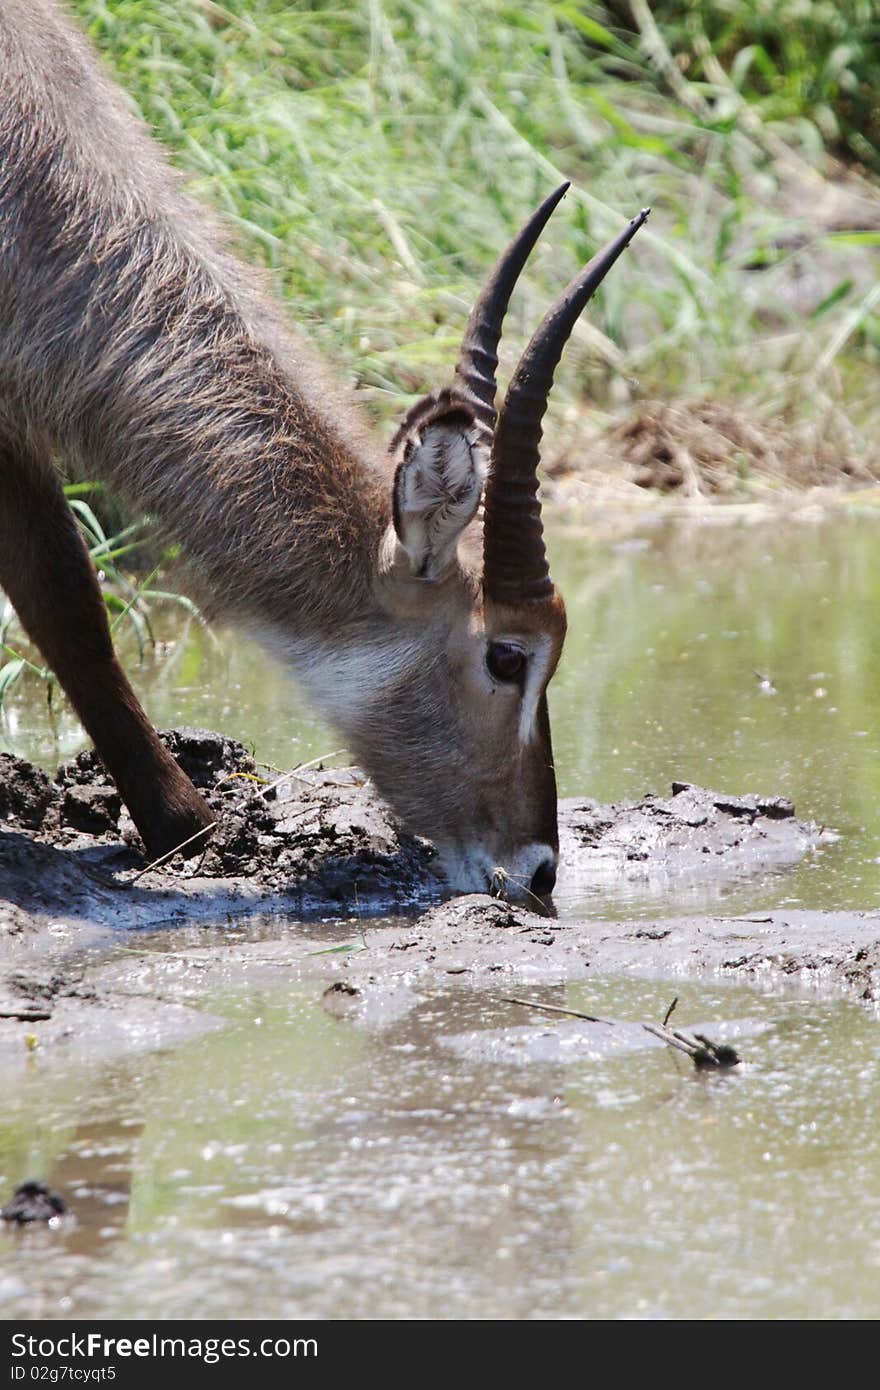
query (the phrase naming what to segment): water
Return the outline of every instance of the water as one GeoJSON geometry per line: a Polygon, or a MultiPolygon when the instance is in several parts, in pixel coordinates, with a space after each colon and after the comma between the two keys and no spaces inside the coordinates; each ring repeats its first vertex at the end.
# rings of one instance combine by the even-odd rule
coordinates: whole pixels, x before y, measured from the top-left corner
{"type": "MultiPolygon", "coordinates": [[[[385,1029],[327,1016],[317,987],[239,988],[200,1002],[229,1026],[166,1053],[83,1066],[35,1051],[5,1094],[0,1130],[0,1192],[38,1173],[72,1197],[77,1219],[57,1230],[0,1231],[0,1316],[93,1317],[876,1317],[880,1311],[880,1029],[863,1007],[732,986],[593,979],[537,992],[548,1001],[621,1019],[658,1021],[676,991],[681,1022],[736,1032],[746,1064],[727,1076],[698,1074],[687,1059],[661,1047],[561,1062],[493,1062],[471,1042],[517,1026],[543,1033],[560,1027],[457,980],[429,986],[411,1012],[385,1029]]],[[[800,814],[838,828],[842,839],[795,869],[729,887],[726,910],[875,907],[880,886],[880,692],[877,623],[880,571],[877,523],[864,517],[777,527],[666,527],[614,544],[569,531],[552,537],[555,568],[572,619],[565,661],[553,689],[553,727],[562,793],[623,800],[687,779],[734,793],[756,790],[792,797],[800,814]]],[[[337,749],[340,740],[303,709],[285,681],[246,643],[214,639],[193,625],[162,634],[169,643],[140,670],[138,684],[157,723],[200,722],[253,742],[258,757],[282,766],[337,749]]],[[[79,736],[71,720],[17,696],[6,719],[6,747],[48,763],[75,750],[79,736]]],[[[698,910],[702,886],[672,881],[660,896],[636,885],[610,886],[588,909],[618,916],[698,910]]],[[[175,935],[149,938],[152,951],[181,949],[175,935]]]]}
{"type": "MultiPolygon", "coordinates": [[[[390,1030],[370,1030],[325,1015],[315,998],[281,988],[205,1002],[228,1013],[232,1026],[169,1054],[72,1074],[38,1067],[4,1106],[0,1166],[45,1171],[74,1198],[78,1223],[70,1229],[0,1233],[0,1316],[435,1318],[620,1317],[876,1317],[880,1310],[880,1167],[875,1119],[880,1098],[880,1029],[856,1006],[764,997],[752,989],[676,985],[684,1021],[739,1020],[746,1065],[728,1076],[701,1074],[680,1054],[661,1048],[571,1064],[499,1065],[458,1055],[449,1041],[466,1030],[524,1024],[523,1011],[462,987],[437,990],[390,1030]]],[[[662,1018],[671,992],[669,984],[595,980],[542,994],[618,1018],[662,1018]]]]}

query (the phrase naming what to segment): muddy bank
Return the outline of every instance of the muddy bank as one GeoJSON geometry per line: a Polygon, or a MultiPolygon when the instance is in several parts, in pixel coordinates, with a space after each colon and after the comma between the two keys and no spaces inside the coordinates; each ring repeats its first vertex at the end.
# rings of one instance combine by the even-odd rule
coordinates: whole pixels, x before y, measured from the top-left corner
{"type": "Polygon", "coordinates": [[[273,929],[264,919],[262,939],[218,939],[203,932],[180,944],[178,933],[162,933],[134,961],[129,952],[101,962],[91,977],[100,988],[129,989],[191,1002],[207,989],[236,983],[315,982],[317,998],[328,985],[342,986],[323,1004],[331,1012],[381,1023],[407,1011],[415,997],[450,984],[507,994],[512,984],[541,987],[602,975],[716,977],[858,997],[868,1004],[880,1000],[880,913],[777,912],[752,916],[706,916],[630,921],[558,921],[478,894],[438,904],[413,920],[296,925],[273,929]]]}
{"type": "Polygon", "coordinates": [[[389,813],[356,769],[305,769],[274,779],[257,765],[241,743],[207,731],[186,728],[166,731],[162,739],[208,802],[217,826],[203,853],[185,863],[181,858],[146,872],[138,834],[96,755],[89,750],[60,767],[54,779],[24,760],[0,753],[0,897],[29,912],[52,911],[53,905],[116,925],[108,904],[113,900],[123,919],[117,925],[141,925],[177,915],[177,906],[200,914],[282,896],[291,907],[331,910],[361,894],[370,906],[405,905],[435,896],[439,890],[431,846],[397,830],[389,813]],[[4,835],[3,830],[27,832],[24,836],[4,835]]]}
{"type": "MultiPolygon", "coordinates": [[[[50,929],[154,926],[202,919],[221,921],[253,911],[275,909],[310,917],[414,911],[445,895],[434,851],[428,843],[402,831],[357,769],[304,768],[269,781],[241,744],[205,730],[177,729],[162,735],[183,768],[207,798],[218,825],[202,856],[153,868],[144,865],[135,830],[94,753],[86,752],[61,767],[54,779],[24,760],[0,754],[0,935],[8,939],[50,929]]],[[[791,802],[772,796],[728,796],[676,782],[669,797],[648,795],[637,801],[605,806],[586,798],[567,800],[559,807],[562,867],[559,892],[567,894],[626,877],[667,882],[672,875],[722,882],[797,861],[829,834],[796,818],[791,802]]]]}
{"type": "MultiPolygon", "coordinates": [[[[799,911],[748,917],[707,916],[632,922],[554,921],[479,894],[435,906],[414,920],[399,922],[288,923],[277,917],[251,920],[248,931],[171,930],[79,953],[62,953],[49,965],[21,961],[0,982],[0,1053],[6,1077],[25,1072],[32,1049],[59,1063],[170,1047],[206,1031],[230,1026],[210,1013],[210,999],[259,986],[271,994],[287,988],[344,1023],[375,1030],[394,1026],[413,1013],[442,1007],[451,1022],[449,1047],[474,1058],[491,1048],[498,1061],[524,1063],[545,1060],[561,1048],[567,1059],[576,1061],[585,1049],[663,1045],[619,1026],[610,1040],[599,1025],[553,1017],[516,1005],[502,1030],[457,1032],[470,1013],[469,1000],[508,1005],[517,1000],[564,1004],[566,983],[604,978],[624,975],[669,979],[670,999],[683,977],[750,982],[774,990],[845,996],[875,1006],[880,998],[880,913],[838,914],[799,911]]],[[[711,1026],[715,1041],[736,1036],[711,1026]]],[[[680,1025],[694,1029],[697,1023],[688,1017],[680,1025]]]]}
{"type": "Polygon", "coordinates": [[[607,456],[619,465],[621,479],[640,488],[691,498],[727,500],[759,495],[775,489],[849,489],[869,487],[879,480],[875,461],[850,452],[841,440],[824,437],[812,426],[797,428],[760,422],[751,414],[725,401],[683,400],[671,402],[655,401],[644,404],[604,435],[607,456]]]}

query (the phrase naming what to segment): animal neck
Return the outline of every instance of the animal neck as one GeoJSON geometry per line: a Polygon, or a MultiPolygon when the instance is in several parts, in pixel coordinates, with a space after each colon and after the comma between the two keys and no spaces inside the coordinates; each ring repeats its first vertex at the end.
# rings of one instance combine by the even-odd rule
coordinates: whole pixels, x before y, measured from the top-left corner
{"type": "Polygon", "coordinates": [[[14,100],[9,120],[0,111],[0,202],[13,208],[0,249],[0,293],[5,311],[0,380],[30,429],[87,474],[105,479],[183,545],[199,570],[214,611],[249,622],[259,616],[305,636],[356,619],[371,608],[376,559],[390,510],[390,469],[350,405],[340,400],[303,342],[283,326],[259,279],[227,254],[209,217],[184,196],[151,142],[98,70],[82,38],[40,0],[41,29],[15,17],[27,7],[13,0],[10,20],[0,16],[0,48],[14,100]]]}

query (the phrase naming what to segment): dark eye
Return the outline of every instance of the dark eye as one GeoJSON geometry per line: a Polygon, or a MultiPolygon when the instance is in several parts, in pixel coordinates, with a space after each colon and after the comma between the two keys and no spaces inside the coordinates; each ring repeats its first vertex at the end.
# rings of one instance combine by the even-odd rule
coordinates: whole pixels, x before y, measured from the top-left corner
{"type": "Polygon", "coordinates": [[[526,662],[525,653],[518,647],[508,643],[491,643],[487,648],[486,661],[490,674],[496,681],[506,683],[519,681],[522,677],[526,662]]]}

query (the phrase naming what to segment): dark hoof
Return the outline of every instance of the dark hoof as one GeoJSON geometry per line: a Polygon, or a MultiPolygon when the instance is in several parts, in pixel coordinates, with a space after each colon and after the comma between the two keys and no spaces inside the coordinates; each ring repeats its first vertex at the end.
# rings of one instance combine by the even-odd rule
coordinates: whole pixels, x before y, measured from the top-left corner
{"type": "Polygon", "coordinates": [[[197,856],[204,851],[213,833],[216,822],[206,804],[201,802],[198,814],[189,813],[165,818],[159,831],[154,827],[147,831],[146,827],[138,826],[145,844],[147,859],[151,862],[160,858],[170,858],[178,852],[186,859],[197,856]]]}

